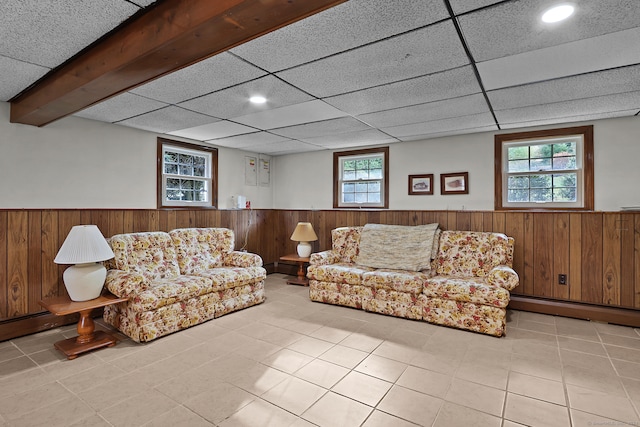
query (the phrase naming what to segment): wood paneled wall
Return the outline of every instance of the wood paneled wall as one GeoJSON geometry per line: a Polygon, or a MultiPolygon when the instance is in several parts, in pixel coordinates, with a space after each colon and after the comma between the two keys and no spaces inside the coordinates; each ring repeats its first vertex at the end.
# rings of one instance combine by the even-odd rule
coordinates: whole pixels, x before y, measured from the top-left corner
{"type": "MultiPolygon", "coordinates": [[[[45,313],[38,303],[41,298],[65,294],[62,273],[66,267],[54,264],[53,259],[72,226],[82,224],[96,224],[105,236],[121,233],[143,231],[164,231],[184,227],[228,227],[236,232],[236,250],[246,245],[247,250],[261,255],[266,265],[272,265],[283,255],[294,252],[296,244],[289,238],[298,221],[308,221],[312,223],[320,240],[313,243],[314,252],[331,248],[330,230],[337,227],[377,223],[415,225],[437,222],[445,229],[503,232],[515,238],[514,266],[522,281],[512,294],[534,297],[640,310],[640,213],[594,212],[526,212],[454,211],[274,210],[4,210],[0,213],[0,340],[7,336],[6,329],[19,329],[25,333],[36,332],[35,326],[20,326],[21,320],[45,313]],[[567,274],[568,285],[558,285],[558,274],[567,274]]],[[[37,330],[57,325],[50,322],[49,326],[40,324],[37,330]]]]}

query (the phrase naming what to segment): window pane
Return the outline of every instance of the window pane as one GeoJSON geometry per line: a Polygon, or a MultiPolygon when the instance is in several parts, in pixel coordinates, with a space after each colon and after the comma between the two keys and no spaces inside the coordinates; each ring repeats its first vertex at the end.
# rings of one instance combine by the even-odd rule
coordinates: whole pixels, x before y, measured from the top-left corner
{"type": "Polygon", "coordinates": [[[510,190],[512,189],[508,190],[508,201],[511,202],[528,202],[529,200],[529,192],[527,188],[526,190],[522,189],[510,190]]]}
{"type": "Polygon", "coordinates": [[[380,201],[380,193],[369,193],[368,196],[368,202],[373,203],[379,203],[380,201]]]}
{"type": "Polygon", "coordinates": [[[368,184],[365,182],[357,182],[355,186],[355,191],[358,192],[367,192],[368,184]]]}
{"type": "Polygon", "coordinates": [[[355,190],[355,183],[344,183],[343,186],[343,192],[354,192],[355,190]]]}
{"type": "Polygon", "coordinates": [[[353,193],[343,193],[343,202],[346,203],[353,203],[355,200],[355,194],[353,193]]]}
{"type": "Polygon", "coordinates": [[[508,178],[508,188],[510,189],[527,188],[529,187],[529,177],[527,176],[512,176],[508,178]]]}
{"type": "Polygon", "coordinates": [[[179,163],[183,164],[184,165],[192,165],[193,163],[193,156],[184,154],[180,154],[179,157],[179,163]]]}
{"type": "Polygon", "coordinates": [[[192,191],[183,191],[184,195],[182,200],[190,201],[194,201],[194,192],[192,191]]]}
{"type": "Polygon", "coordinates": [[[527,159],[528,159],[529,155],[529,147],[527,146],[522,146],[520,147],[512,147],[508,148],[508,160],[527,159]]]}
{"type": "Polygon", "coordinates": [[[205,167],[203,166],[195,166],[193,169],[193,175],[196,176],[204,177],[205,175],[205,167]]]}
{"type": "Polygon", "coordinates": [[[205,182],[203,181],[194,181],[194,189],[200,191],[204,191],[206,188],[205,182]]]}
{"type": "Polygon", "coordinates": [[[192,180],[181,180],[181,189],[185,189],[189,190],[193,189],[194,185],[194,181],[192,180]]]}
{"type": "Polygon", "coordinates": [[[508,171],[511,172],[525,172],[530,170],[529,167],[529,161],[527,160],[514,160],[508,162],[508,171]]]}
{"type": "Polygon", "coordinates": [[[549,175],[531,175],[530,178],[530,187],[533,188],[550,188],[552,185],[552,177],[549,175]]]}
{"type": "Polygon", "coordinates": [[[553,153],[554,157],[559,156],[567,156],[576,155],[576,145],[575,141],[570,143],[553,144],[553,153]]]}
{"type": "Polygon", "coordinates": [[[179,179],[168,178],[166,182],[166,187],[169,189],[179,189],[179,179]]]}
{"type": "Polygon", "coordinates": [[[542,145],[534,145],[530,146],[530,156],[532,159],[537,158],[547,158],[551,157],[552,151],[552,144],[546,144],[542,145]]]}
{"type": "Polygon", "coordinates": [[[183,193],[179,190],[167,190],[167,199],[173,201],[182,200],[182,197],[183,193]]]}
{"type": "Polygon", "coordinates": [[[369,178],[369,174],[368,170],[356,170],[356,179],[367,179],[369,178]]]}
{"type": "Polygon", "coordinates": [[[553,170],[573,169],[577,169],[576,156],[571,156],[569,157],[553,157],[553,170]]]}
{"type": "Polygon", "coordinates": [[[551,170],[552,165],[551,164],[551,158],[546,158],[544,159],[531,159],[530,164],[530,170],[533,171],[551,170]]]}
{"type": "Polygon", "coordinates": [[[548,202],[552,201],[552,190],[549,188],[545,189],[531,189],[530,193],[530,197],[532,202],[548,202]]]}
{"type": "Polygon", "coordinates": [[[196,200],[199,201],[204,202],[208,201],[207,196],[207,192],[205,191],[197,191],[196,194],[196,200]]]}
{"type": "Polygon", "coordinates": [[[577,184],[577,174],[558,174],[553,176],[553,187],[566,187],[575,188],[577,184]]]}
{"type": "Polygon", "coordinates": [[[178,165],[176,164],[166,164],[165,167],[165,173],[168,174],[178,174],[178,165]]]}
{"type": "Polygon", "coordinates": [[[351,171],[355,170],[355,160],[345,160],[343,164],[343,170],[346,171],[351,171]]]}
{"type": "Polygon", "coordinates": [[[356,176],[355,171],[344,171],[343,176],[343,180],[347,181],[348,180],[355,180],[356,178],[356,176]]]}
{"type": "Polygon", "coordinates": [[[177,153],[169,152],[165,152],[164,159],[165,162],[168,163],[177,163],[178,161],[178,155],[177,153]]]}
{"type": "Polygon", "coordinates": [[[355,169],[358,170],[367,170],[368,172],[369,167],[369,163],[368,159],[360,159],[355,161],[355,169]]]}
{"type": "Polygon", "coordinates": [[[369,177],[372,179],[382,179],[383,177],[383,173],[382,169],[377,169],[371,169],[370,172],[369,177]]]}
{"type": "Polygon", "coordinates": [[[576,188],[558,188],[553,190],[553,200],[557,202],[576,202],[576,188]]]}
{"type": "Polygon", "coordinates": [[[380,191],[380,182],[378,181],[374,181],[376,182],[369,182],[367,191],[371,193],[379,193],[380,191]]]}
{"type": "Polygon", "coordinates": [[[356,203],[366,203],[368,198],[368,197],[367,193],[355,193],[355,199],[356,203]]]}
{"type": "Polygon", "coordinates": [[[180,165],[180,175],[185,175],[192,176],[193,174],[193,168],[189,166],[180,165]]]}

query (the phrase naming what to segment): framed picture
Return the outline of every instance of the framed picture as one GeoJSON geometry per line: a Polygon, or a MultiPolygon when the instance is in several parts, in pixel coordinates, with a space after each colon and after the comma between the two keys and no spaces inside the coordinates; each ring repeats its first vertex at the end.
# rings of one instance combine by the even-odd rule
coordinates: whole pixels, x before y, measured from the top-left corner
{"type": "Polygon", "coordinates": [[[461,172],[457,173],[442,174],[440,175],[441,185],[441,195],[468,194],[469,192],[468,172],[461,172]]]}
{"type": "Polygon", "coordinates": [[[409,175],[408,180],[408,195],[433,195],[433,182],[434,174],[423,174],[421,175],[409,175]]]}

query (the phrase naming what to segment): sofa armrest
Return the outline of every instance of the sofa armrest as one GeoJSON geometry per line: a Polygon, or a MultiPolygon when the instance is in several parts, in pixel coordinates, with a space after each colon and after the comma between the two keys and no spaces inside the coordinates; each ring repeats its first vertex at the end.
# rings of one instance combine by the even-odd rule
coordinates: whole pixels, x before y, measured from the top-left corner
{"type": "Polygon", "coordinates": [[[309,265],[324,265],[337,263],[339,259],[339,255],[335,251],[331,250],[328,250],[311,254],[309,265]]]}
{"type": "Polygon", "coordinates": [[[489,272],[486,277],[487,283],[491,285],[501,287],[509,291],[515,288],[519,283],[519,279],[518,275],[511,267],[504,265],[498,265],[489,272]]]}
{"type": "Polygon", "coordinates": [[[120,270],[108,270],[106,278],[105,285],[110,292],[120,298],[127,298],[137,294],[147,289],[148,288],[143,275],[136,273],[130,273],[120,270]]]}
{"type": "Polygon", "coordinates": [[[252,253],[240,251],[234,251],[223,254],[222,263],[224,266],[243,267],[261,267],[263,264],[263,260],[259,255],[252,253]]]}

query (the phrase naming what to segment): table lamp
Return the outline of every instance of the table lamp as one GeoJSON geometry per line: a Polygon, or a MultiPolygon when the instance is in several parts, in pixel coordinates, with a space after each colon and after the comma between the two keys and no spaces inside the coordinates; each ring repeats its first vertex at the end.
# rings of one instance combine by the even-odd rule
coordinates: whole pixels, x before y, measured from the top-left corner
{"type": "Polygon", "coordinates": [[[291,240],[299,242],[297,248],[297,252],[299,257],[309,257],[311,253],[312,249],[311,245],[309,242],[318,240],[318,238],[310,222],[299,222],[291,236],[291,240]]]}
{"type": "Polygon", "coordinates": [[[100,297],[106,276],[106,269],[100,262],[113,258],[114,254],[104,237],[96,225],[79,225],[73,227],[66,238],[54,260],[58,264],[75,264],[65,270],[63,274],[63,282],[72,301],[86,301],[100,297]]]}

